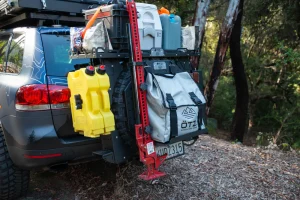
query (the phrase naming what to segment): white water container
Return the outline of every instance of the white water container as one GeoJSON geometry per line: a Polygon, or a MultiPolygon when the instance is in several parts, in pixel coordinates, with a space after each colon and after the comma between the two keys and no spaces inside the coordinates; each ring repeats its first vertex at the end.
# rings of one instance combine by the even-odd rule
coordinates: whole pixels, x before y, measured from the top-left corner
{"type": "Polygon", "coordinates": [[[142,50],[149,50],[152,48],[162,48],[162,27],[159,15],[156,6],[152,4],[138,3],[136,3],[136,5],[138,13],[138,22],[140,39],[141,47],[142,50]]]}

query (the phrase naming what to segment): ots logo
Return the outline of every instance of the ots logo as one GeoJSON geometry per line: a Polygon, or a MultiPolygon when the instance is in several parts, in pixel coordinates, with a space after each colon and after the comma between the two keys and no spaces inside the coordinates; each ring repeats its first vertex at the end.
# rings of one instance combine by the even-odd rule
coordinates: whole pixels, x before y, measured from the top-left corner
{"type": "Polygon", "coordinates": [[[197,123],[196,116],[197,114],[194,109],[193,109],[189,107],[185,108],[182,113],[183,117],[187,120],[183,120],[183,122],[181,124],[181,129],[184,130],[196,129],[198,128],[197,123]]]}
{"type": "Polygon", "coordinates": [[[191,108],[187,107],[187,108],[183,110],[182,115],[187,119],[194,119],[196,114],[198,114],[191,108]]]}
{"type": "Polygon", "coordinates": [[[197,124],[196,121],[189,122],[185,121],[183,121],[181,125],[182,130],[190,129],[194,129],[197,128],[197,124]]]}

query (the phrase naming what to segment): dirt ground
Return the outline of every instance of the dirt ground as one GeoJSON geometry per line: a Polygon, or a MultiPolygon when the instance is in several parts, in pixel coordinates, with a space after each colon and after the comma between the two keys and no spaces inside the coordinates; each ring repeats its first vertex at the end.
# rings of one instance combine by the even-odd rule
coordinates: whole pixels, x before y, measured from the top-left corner
{"type": "Polygon", "coordinates": [[[32,174],[30,190],[27,197],[21,200],[40,200],[38,199],[57,200],[112,199],[171,199],[191,199],[295,199],[300,199],[300,155],[296,152],[284,152],[250,147],[232,143],[206,135],[201,137],[194,146],[185,148],[185,155],[175,159],[167,161],[160,169],[169,175],[154,182],[147,182],[139,180],[137,176],[142,172],[144,168],[136,163],[131,163],[121,166],[117,166],[101,162],[97,162],[70,167],[66,170],[61,172],[33,172],[32,174]]]}

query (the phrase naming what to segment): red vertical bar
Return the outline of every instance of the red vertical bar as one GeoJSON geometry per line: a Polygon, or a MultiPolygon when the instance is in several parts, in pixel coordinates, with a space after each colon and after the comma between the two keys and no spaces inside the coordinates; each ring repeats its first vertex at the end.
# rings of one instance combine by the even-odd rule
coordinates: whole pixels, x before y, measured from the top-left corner
{"type": "MultiPolygon", "coordinates": [[[[155,151],[149,151],[152,146],[154,150],[154,143],[152,139],[149,134],[145,132],[145,128],[149,125],[148,108],[147,101],[147,95],[146,91],[141,90],[140,87],[144,82],[144,67],[139,65],[136,66],[136,74],[138,93],[138,100],[139,100],[141,124],[136,125],[135,129],[136,133],[136,138],[139,149],[140,159],[143,163],[147,165],[147,171],[143,173],[140,177],[145,180],[149,180],[157,178],[165,175],[164,173],[157,171],[158,168],[165,159],[167,155],[158,158],[155,151]]],[[[131,30],[131,34],[133,53],[133,61],[138,63],[142,62],[142,54],[140,46],[140,42],[138,26],[136,6],[134,0],[127,0],[127,10],[129,14],[129,18],[131,30]]]]}

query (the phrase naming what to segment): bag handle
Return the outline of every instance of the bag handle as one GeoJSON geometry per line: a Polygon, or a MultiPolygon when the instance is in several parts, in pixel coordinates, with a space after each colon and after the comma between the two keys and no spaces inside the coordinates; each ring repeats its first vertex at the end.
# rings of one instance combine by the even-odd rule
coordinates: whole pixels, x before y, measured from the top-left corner
{"type": "Polygon", "coordinates": [[[157,76],[161,76],[162,77],[171,79],[175,77],[175,75],[171,74],[154,74],[157,76]]]}

